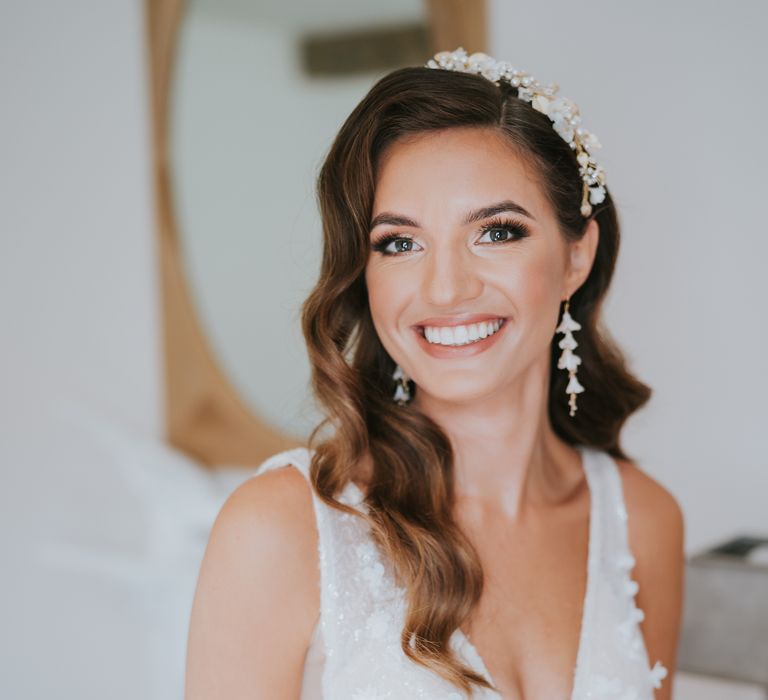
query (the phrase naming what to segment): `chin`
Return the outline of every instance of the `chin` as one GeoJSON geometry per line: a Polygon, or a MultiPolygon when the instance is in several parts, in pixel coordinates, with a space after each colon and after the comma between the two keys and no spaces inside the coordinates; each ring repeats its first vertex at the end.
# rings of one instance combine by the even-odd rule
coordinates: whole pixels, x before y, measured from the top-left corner
{"type": "Polygon", "coordinates": [[[436,382],[436,386],[432,387],[430,386],[418,385],[417,394],[430,399],[453,404],[474,403],[489,397],[493,392],[494,387],[486,387],[478,385],[477,379],[469,379],[466,381],[458,381],[452,382],[448,381],[440,382],[436,382]]]}

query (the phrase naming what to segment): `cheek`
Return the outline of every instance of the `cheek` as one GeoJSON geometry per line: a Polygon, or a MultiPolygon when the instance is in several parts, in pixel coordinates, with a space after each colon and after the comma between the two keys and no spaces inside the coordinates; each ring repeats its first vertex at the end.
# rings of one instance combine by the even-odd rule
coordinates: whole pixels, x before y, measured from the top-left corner
{"type": "Polygon", "coordinates": [[[366,282],[368,293],[368,302],[374,324],[380,335],[382,334],[382,327],[387,325],[396,318],[399,310],[403,306],[404,290],[403,282],[394,270],[387,270],[378,265],[370,267],[366,270],[366,282]]]}
{"type": "Polygon", "coordinates": [[[494,269],[492,285],[505,290],[507,294],[523,314],[535,314],[543,307],[549,306],[557,296],[562,280],[562,270],[552,255],[544,254],[537,254],[519,258],[512,265],[506,264],[494,269]]]}
{"type": "Polygon", "coordinates": [[[532,334],[538,339],[534,341],[537,345],[550,344],[558,322],[557,316],[559,310],[563,271],[557,264],[557,260],[551,256],[539,262],[526,272],[522,293],[524,297],[525,308],[528,312],[528,323],[536,328],[532,334]]]}
{"type": "Polygon", "coordinates": [[[518,331],[518,341],[522,347],[530,348],[530,352],[536,354],[551,342],[558,321],[559,293],[562,283],[562,271],[553,255],[537,254],[524,259],[518,258],[514,265],[506,266],[506,269],[494,271],[493,286],[501,289],[511,304],[512,319],[518,331]]]}
{"type": "Polygon", "coordinates": [[[538,262],[526,271],[524,285],[526,296],[532,307],[538,308],[545,305],[549,305],[558,292],[561,276],[557,268],[552,263],[552,259],[546,259],[538,262]]]}

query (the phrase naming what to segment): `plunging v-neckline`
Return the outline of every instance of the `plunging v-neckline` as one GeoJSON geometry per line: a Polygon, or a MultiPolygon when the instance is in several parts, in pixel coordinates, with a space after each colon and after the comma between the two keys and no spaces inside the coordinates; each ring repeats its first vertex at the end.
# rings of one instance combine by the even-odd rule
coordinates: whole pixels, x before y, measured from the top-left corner
{"type": "MultiPolygon", "coordinates": [[[[589,515],[585,594],[583,599],[576,664],[572,674],[572,688],[568,700],[577,700],[576,694],[581,685],[580,678],[584,664],[587,646],[586,641],[592,616],[591,614],[596,563],[598,554],[597,545],[598,494],[593,479],[592,466],[592,450],[589,446],[575,445],[576,449],[580,452],[583,470],[588,486],[590,503],[589,508],[589,515]]],[[[460,645],[464,647],[476,669],[481,672],[493,686],[499,687],[491,675],[482,657],[474,645],[459,627],[454,633],[460,645]]],[[[506,700],[499,691],[491,691],[502,700],[506,700]]]]}
{"type": "MultiPolygon", "coordinates": [[[[588,649],[586,642],[592,617],[593,595],[595,584],[597,562],[599,555],[598,518],[599,496],[596,484],[596,474],[593,470],[596,456],[592,447],[584,445],[574,445],[581,455],[582,468],[588,486],[590,503],[589,508],[588,539],[585,594],[582,603],[582,610],[576,664],[572,674],[573,682],[569,700],[577,700],[577,694],[582,684],[581,679],[588,649]]],[[[471,664],[489,680],[492,685],[498,687],[490,673],[482,657],[473,644],[460,628],[456,628],[452,636],[469,656],[471,664]]],[[[346,486],[354,492],[353,500],[365,508],[365,493],[355,482],[350,480],[346,486]]],[[[501,700],[507,700],[500,692],[490,691],[501,700]]],[[[399,587],[395,586],[403,601],[405,592],[399,587]]]]}

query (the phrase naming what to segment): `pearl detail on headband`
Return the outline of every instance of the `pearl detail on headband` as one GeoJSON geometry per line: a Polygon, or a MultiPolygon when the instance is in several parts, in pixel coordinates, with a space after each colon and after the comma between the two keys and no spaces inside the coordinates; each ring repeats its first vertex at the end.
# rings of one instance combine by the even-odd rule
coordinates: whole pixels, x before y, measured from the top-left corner
{"type": "Polygon", "coordinates": [[[478,74],[497,84],[504,81],[518,89],[517,97],[531,104],[533,108],[549,117],[556,132],[575,150],[583,185],[581,212],[585,218],[592,214],[592,206],[603,202],[605,198],[605,170],[592,158],[591,149],[602,147],[596,136],[580,126],[581,118],[578,106],[569,98],[555,96],[560,87],[556,84],[545,86],[525,71],[516,68],[506,61],[498,61],[484,53],[469,54],[460,47],[453,52],[445,51],[437,53],[427,62],[426,67],[478,74]]]}

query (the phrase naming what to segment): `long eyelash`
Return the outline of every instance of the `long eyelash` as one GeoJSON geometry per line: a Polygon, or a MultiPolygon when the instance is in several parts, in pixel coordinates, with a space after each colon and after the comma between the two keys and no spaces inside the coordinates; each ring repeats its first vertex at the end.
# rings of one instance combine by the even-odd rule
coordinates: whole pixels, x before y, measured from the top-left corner
{"type": "MultiPolygon", "coordinates": [[[[492,229],[505,229],[518,237],[503,241],[496,242],[489,245],[499,245],[514,242],[530,235],[530,230],[528,226],[521,222],[501,217],[496,217],[486,224],[480,229],[480,233],[484,234],[492,229]]],[[[385,255],[402,255],[402,253],[392,253],[385,250],[390,243],[396,240],[414,240],[410,236],[393,233],[384,235],[371,245],[372,250],[379,252],[385,255]]]]}
{"type": "Polygon", "coordinates": [[[385,250],[390,243],[395,240],[413,240],[412,237],[393,233],[382,236],[370,246],[372,249],[385,255],[400,255],[403,253],[392,253],[385,250]]]}
{"type": "Polygon", "coordinates": [[[504,229],[518,236],[509,240],[496,242],[489,245],[509,243],[522,239],[530,235],[530,230],[528,226],[521,222],[510,219],[500,217],[493,219],[481,228],[481,233],[484,234],[492,229],[504,229]]]}

